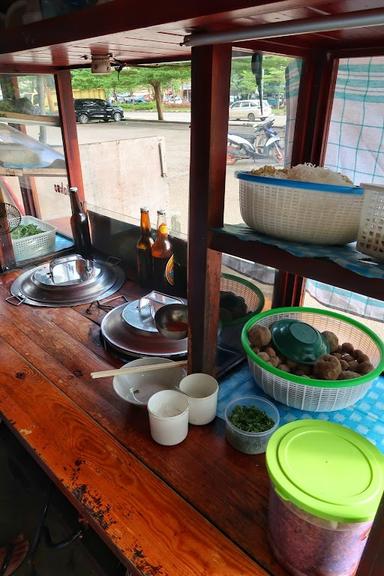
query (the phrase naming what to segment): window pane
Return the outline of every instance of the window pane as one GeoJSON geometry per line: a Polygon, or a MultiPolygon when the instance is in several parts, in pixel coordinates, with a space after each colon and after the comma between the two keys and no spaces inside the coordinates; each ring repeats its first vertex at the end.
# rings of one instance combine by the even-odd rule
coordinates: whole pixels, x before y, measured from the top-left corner
{"type": "MultiPolygon", "coordinates": [[[[70,233],[69,226],[70,206],[68,197],[64,195],[67,185],[67,174],[63,150],[54,79],[52,75],[20,75],[0,74],[0,187],[4,201],[15,205],[23,215],[35,214],[39,220],[53,224],[61,231],[70,233]]],[[[39,252],[36,257],[44,255],[39,252]]]]}

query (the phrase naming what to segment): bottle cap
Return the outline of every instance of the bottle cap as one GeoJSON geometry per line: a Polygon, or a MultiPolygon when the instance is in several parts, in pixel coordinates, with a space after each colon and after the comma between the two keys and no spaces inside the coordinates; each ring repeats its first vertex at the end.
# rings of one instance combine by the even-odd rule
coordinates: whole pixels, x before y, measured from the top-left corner
{"type": "Polygon", "coordinates": [[[69,191],[72,192],[78,192],[78,187],[74,186],[73,186],[69,188],[69,191]]]}
{"type": "Polygon", "coordinates": [[[145,206],[146,207],[141,207],[140,210],[142,212],[149,212],[149,208],[145,206]]]}

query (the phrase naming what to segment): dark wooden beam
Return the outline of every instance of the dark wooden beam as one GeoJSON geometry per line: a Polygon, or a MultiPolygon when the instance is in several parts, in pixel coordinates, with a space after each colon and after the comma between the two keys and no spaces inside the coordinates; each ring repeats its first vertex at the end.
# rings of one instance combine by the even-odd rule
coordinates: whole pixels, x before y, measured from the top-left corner
{"type": "Polygon", "coordinates": [[[215,363],[217,329],[218,325],[221,264],[221,254],[208,250],[208,228],[223,225],[229,99],[231,60],[231,45],[201,47],[192,49],[192,95],[191,118],[191,157],[189,223],[189,260],[188,293],[190,328],[189,370],[195,372],[213,372],[215,363]]]}
{"type": "MultiPolygon", "coordinates": [[[[225,13],[236,11],[237,15],[253,13],[264,9],[265,2],[261,0],[242,0],[239,7],[239,0],[212,0],[208,3],[204,0],[194,0],[194,2],[181,2],[174,0],[164,3],[150,1],[145,9],[128,9],[126,0],[115,0],[105,4],[101,4],[66,14],[55,18],[43,20],[8,30],[3,30],[0,39],[0,53],[5,53],[26,50],[44,46],[49,46],[81,39],[90,38],[178,21],[189,20],[189,27],[196,26],[195,19],[202,18],[206,21],[210,16],[215,15],[215,19],[225,21],[229,19],[225,13]]],[[[269,0],[268,6],[272,7],[276,4],[279,10],[297,4],[292,0],[269,0]]]]}
{"type": "Polygon", "coordinates": [[[338,66],[335,58],[328,53],[319,51],[311,54],[304,59],[298,99],[295,132],[291,164],[295,165],[302,162],[311,162],[318,165],[323,161],[328,134],[333,98],[338,66]]]}
{"type": "Polygon", "coordinates": [[[383,280],[362,276],[342,267],[330,260],[323,258],[304,258],[295,256],[275,246],[265,244],[255,241],[241,241],[233,235],[223,231],[213,231],[210,235],[209,248],[230,254],[294,274],[313,279],[372,297],[380,300],[384,300],[383,280]]]}
{"type": "Polygon", "coordinates": [[[55,73],[55,80],[57,95],[57,99],[61,121],[61,128],[68,178],[69,186],[77,186],[81,201],[84,201],[84,191],[77,131],[76,124],[76,118],[73,101],[73,97],[70,71],[65,70],[55,73]]]}

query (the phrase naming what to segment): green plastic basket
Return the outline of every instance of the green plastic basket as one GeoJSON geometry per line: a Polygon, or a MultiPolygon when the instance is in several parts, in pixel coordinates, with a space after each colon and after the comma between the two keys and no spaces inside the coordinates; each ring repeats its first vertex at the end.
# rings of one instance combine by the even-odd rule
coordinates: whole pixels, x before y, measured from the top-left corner
{"type": "Polygon", "coordinates": [[[359,322],[338,313],[313,308],[299,307],[290,308],[275,308],[252,317],[244,326],[241,337],[242,344],[247,356],[250,369],[257,384],[269,395],[279,402],[298,409],[312,411],[332,411],[342,409],[355,403],[363,397],[373,382],[384,369],[384,347],[380,338],[371,330],[359,322]],[[347,380],[324,380],[310,379],[281,371],[262,360],[251,348],[248,337],[248,332],[253,325],[270,326],[273,322],[286,318],[303,321],[315,327],[321,332],[328,330],[334,332],[338,337],[340,342],[350,342],[356,348],[367,354],[374,368],[371,372],[358,378],[347,380]]]}
{"type": "Polygon", "coordinates": [[[221,276],[220,291],[232,292],[237,296],[243,297],[248,310],[247,314],[238,318],[231,320],[224,320],[220,321],[218,340],[218,344],[235,350],[242,351],[241,334],[244,324],[252,317],[263,309],[265,300],[262,291],[256,286],[250,282],[240,277],[231,274],[223,273],[221,276]]]}
{"type": "Polygon", "coordinates": [[[249,281],[237,276],[225,273],[221,274],[220,291],[225,291],[234,293],[236,296],[243,297],[247,307],[248,313],[245,315],[236,319],[227,321],[222,321],[221,323],[222,327],[233,326],[240,324],[244,325],[247,320],[259,312],[263,309],[265,300],[262,291],[256,286],[249,281]]]}

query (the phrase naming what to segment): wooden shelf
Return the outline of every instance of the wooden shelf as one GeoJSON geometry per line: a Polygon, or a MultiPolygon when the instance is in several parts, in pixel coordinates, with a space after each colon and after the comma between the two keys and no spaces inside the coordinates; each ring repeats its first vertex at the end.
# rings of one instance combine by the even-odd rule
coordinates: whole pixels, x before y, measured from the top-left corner
{"type": "Polygon", "coordinates": [[[66,168],[49,168],[26,168],[14,169],[10,168],[0,167],[0,176],[52,176],[57,176],[66,177],[67,173],[66,168]]]}
{"type": "Polygon", "coordinates": [[[311,258],[295,256],[276,246],[268,245],[256,240],[244,241],[223,229],[210,231],[210,237],[209,248],[221,252],[236,256],[275,268],[282,271],[288,272],[336,286],[374,298],[384,301],[383,284],[382,279],[369,278],[353,272],[340,266],[331,260],[323,258],[311,258]]]}
{"type": "Polygon", "coordinates": [[[3,111],[0,110],[0,121],[2,122],[23,124],[24,125],[35,125],[56,126],[60,126],[60,120],[59,116],[37,115],[3,111]]]}

